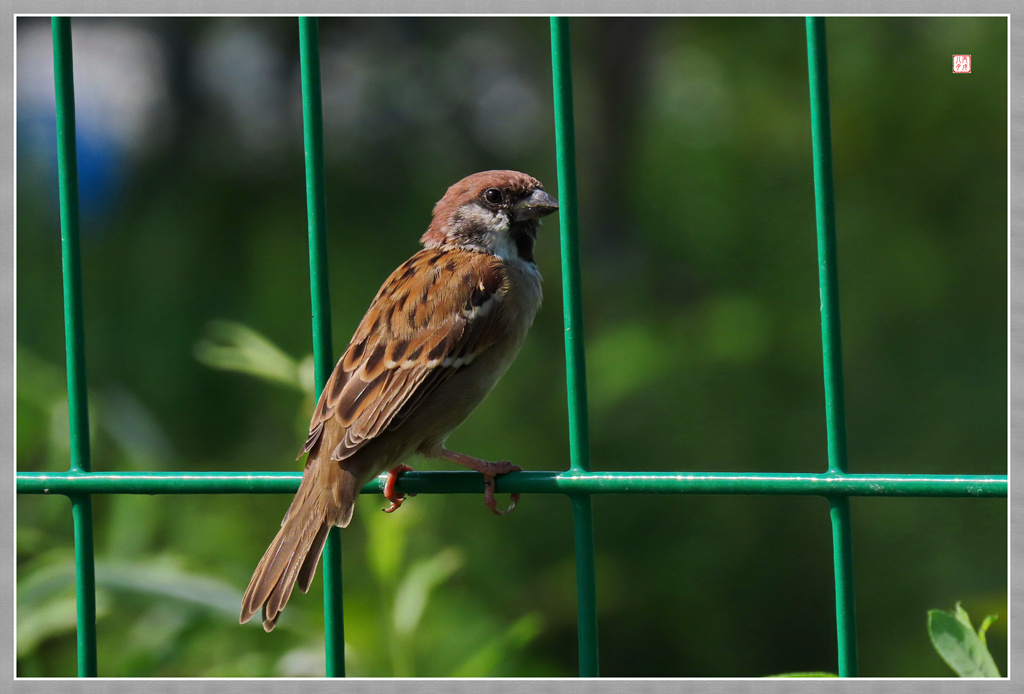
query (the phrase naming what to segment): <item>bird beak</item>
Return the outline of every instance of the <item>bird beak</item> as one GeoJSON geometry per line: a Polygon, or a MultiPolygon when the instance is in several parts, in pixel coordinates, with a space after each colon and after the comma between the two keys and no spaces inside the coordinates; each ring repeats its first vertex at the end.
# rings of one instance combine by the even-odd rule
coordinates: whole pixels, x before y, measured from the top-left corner
{"type": "Polygon", "coordinates": [[[515,216],[517,220],[539,219],[552,213],[558,209],[558,203],[556,199],[545,191],[539,188],[537,188],[528,196],[517,203],[514,207],[515,216]]]}

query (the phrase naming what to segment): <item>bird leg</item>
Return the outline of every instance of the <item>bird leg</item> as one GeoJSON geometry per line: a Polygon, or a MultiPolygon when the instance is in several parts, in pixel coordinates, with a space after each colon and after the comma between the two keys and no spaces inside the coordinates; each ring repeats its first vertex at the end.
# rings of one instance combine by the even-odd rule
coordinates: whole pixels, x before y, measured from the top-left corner
{"type": "Polygon", "coordinates": [[[485,503],[496,515],[503,515],[512,511],[519,500],[520,494],[511,494],[511,504],[508,509],[502,511],[497,509],[494,496],[496,487],[495,476],[523,470],[523,468],[506,461],[490,462],[467,455],[451,451],[443,448],[439,454],[440,458],[465,466],[482,474],[485,481],[485,503]]]}
{"type": "Polygon", "coordinates": [[[398,509],[405,500],[406,495],[396,493],[395,489],[395,485],[400,475],[405,472],[414,470],[413,468],[404,464],[400,464],[390,470],[384,488],[383,495],[390,503],[390,507],[382,509],[385,512],[390,513],[398,509]]]}

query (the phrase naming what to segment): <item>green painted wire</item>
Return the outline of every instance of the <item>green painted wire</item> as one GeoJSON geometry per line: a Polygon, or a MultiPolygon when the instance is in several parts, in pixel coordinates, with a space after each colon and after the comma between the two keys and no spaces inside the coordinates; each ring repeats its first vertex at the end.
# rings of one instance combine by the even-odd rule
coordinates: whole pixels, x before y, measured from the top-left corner
{"type": "Polygon", "coordinates": [[[70,20],[65,17],[53,17],[52,24],[56,105],[57,147],[65,327],[71,458],[71,470],[89,471],[91,466],[84,350],[84,332],[79,235],[79,191],[77,169],[76,125],[72,46],[70,20]]]}
{"type": "MultiPolygon", "coordinates": [[[[306,179],[314,356],[315,386],[318,394],[323,390],[333,368],[333,357],[327,259],[325,185],[324,181],[322,103],[317,18],[299,17],[299,29],[306,179]]],[[[327,677],[345,676],[344,643],[343,596],[341,574],[341,542],[338,528],[331,528],[323,552],[326,670],[327,677]]]]}
{"type": "MultiPolygon", "coordinates": [[[[1007,498],[1008,480],[1007,475],[936,475],[797,473],[649,472],[600,471],[584,473],[569,471],[526,471],[497,479],[497,492],[505,493],[586,495],[607,494],[789,495],[834,497],[849,496],[883,498],[1007,498]]],[[[294,494],[301,479],[301,472],[191,472],[144,471],[79,473],[18,472],[16,493],[49,495],[102,494],[294,494]]],[[[416,494],[483,493],[483,481],[478,473],[467,471],[424,472],[414,471],[402,474],[402,492],[416,494]]],[[[382,475],[360,490],[366,494],[380,494],[387,476],[382,475]]]]}
{"type": "Polygon", "coordinates": [[[74,540],[76,587],[77,659],[78,677],[96,677],[98,673],[97,654],[95,558],[93,528],[92,497],[87,495],[71,495],[74,540]]]}
{"type": "MultiPolygon", "coordinates": [[[[590,459],[580,271],[578,245],[575,146],[570,44],[568,18],[552,17],[550,21],[552,48],[553,85],[555,109],[556,146],[564,313],[571,471],[585,472],[590,470],[590,459]]],[[[596,578],[592,505],[590,496],[572,496],[576,553],[580,676],[598,677],[598,631],[596,615],[596,578]]]]}
{"type": "MultiPolygon", "coordinates": [[[[56,105],[57,143],[66,349],[71,457],[70,472],[87,473],[91,468],[87,394],[85,370],[80,252],[79,245],[79,206],[72,43],[70,18],[54,17],[51,21],[53,46],[56,105]]],[[[91,497],[87,495],[71,496],[75,552],[78,676],[94,678],[97,674],[95,585],[95,567],[91,497]]]]}
{"type": "MultiPolygon", "coordinates": [[[[824,383],[825,388],[828,466],[828,471],[841,476],[848,472],[844,390],[843,384],[839,298],[837,274],[834,191],[825,27],[824,17],[806,17],[810,93],[820,296],[821,306],[824,383]]],[[[839,662],[838,667],[840,677],[855,677],[857,673],[857,647],[854,586],[849,498],[843,497],[829,497],[830,517],[832,522],[839,662]]]]}

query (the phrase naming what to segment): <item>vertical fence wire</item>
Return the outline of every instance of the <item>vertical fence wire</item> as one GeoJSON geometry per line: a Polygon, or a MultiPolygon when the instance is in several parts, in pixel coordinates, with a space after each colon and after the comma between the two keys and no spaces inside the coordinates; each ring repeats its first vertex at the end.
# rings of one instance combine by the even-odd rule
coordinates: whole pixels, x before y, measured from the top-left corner
{"type": "MultiPolygon", "coordinates": [[[[580,271],[578,242],[575,145],[570,45],[568,18],[552,17],[550,21],[552,46],[553,90],[554,94],[559,208],[569,423],[571,471],[590,471],[590,460],[580,271]]],[[[587,494],[570,495],[574,516],[578,609],[579,667],[581,677],[595,677],[599,675],[598,634],[596,614],[596,587],[593,520],[591,497],[587,494]]]]}
{"type": "MultiPolygon", "coordinates": [[[[301,76],[305,158],[314,358],[315,388],[318,396],[327,382],[333,367],[333,356],[327,259],[325,186],[324,182],[322,104],[317,18],[299,17],[299,28],[301,76]]],[[[330,530],[323,552],[326,676],[343,677],[345,673],[344,649],[343,602],[341,574],[341,545],[339,529],[335,527],[330,530]]]]}
{"type": "MultiPolygon", "coordinates": [[[[88,411],[84,350],[84,336],[79,239],[79,206],[73,61],[70,18],[54,16],[51,20],[54,64],[58,170],[65,330],[70,440],[70,471],[86,473],[91,470],[88,411]]],[[[75,552],[77,644],[78,676],[93,677],[97,675],[96,634],[95,569],[91,495],[83,494],[71,494],[75,552]]]]}
{"type": "MultiPolygon", "coordinates": [[[[837,273],[834,193],[825,25],[824,17],[806,17],[811,113],[820,299],[821,305],[823,360],[829,474],[845,475],[848,471],[845,408],[843,382],[839,301],[837,273]]],[[[852,677],[857,676],[857,652],[850,507],[848,497],[830,496],[829,500],[833,537],[839,676],[852,677]]]]}

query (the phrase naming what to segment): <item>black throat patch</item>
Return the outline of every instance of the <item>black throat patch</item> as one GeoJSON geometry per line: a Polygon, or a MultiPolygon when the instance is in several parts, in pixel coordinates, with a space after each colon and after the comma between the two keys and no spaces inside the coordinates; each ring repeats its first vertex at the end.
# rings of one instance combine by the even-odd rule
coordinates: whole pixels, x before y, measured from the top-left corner
{"type": "Polygon", "coordinates": [[[528,220],[515,223],[510,228],[510,235],[516,245],[517,253],[524,261],[534,263],[534,258],[533,254],[539,223],[537,220],[528,220]]]}

